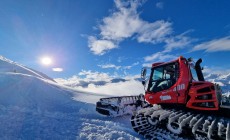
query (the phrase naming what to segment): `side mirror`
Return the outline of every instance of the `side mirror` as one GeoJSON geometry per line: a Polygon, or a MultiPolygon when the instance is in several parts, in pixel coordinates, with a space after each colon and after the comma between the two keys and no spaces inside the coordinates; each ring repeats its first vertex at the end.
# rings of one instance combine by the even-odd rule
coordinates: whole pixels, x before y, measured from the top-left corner
{"type": "Polygon", "coordinates": [[[147,81],[142,80],[142,85],[145,86],[146,82],[147,81]]]}
{"type": "Polygon", "coordinates": [[[141,76],[142,80],[145,80],[146,78],[147,68],[142,68],[141,72],[141,76]]]}
{"type": "Polygon", "coordinates": [[[189,59],[188,57],[188,62],[193,62],[193,58],[191,56],[189,59]]]}
{"type": "Polygon", "coordinates": [[[142,84],[145,86],[146,82],[146,78],[147,68],[142,68],[141,73],[142,84]]]}

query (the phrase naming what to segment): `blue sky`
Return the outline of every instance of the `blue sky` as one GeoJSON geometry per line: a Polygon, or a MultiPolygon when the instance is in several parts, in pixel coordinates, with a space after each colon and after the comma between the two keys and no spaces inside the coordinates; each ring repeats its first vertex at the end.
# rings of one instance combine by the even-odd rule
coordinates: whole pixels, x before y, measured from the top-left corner
{"type": "Polygon", "coordinates": [[[204,62],[205,72],[230,72],[230,32],[230,0],[224,0],[220,1],[200,0],[145,0],[141,1],[133,0],[129,1],[115,0],[48,0],[23,0],[19,1],[11,0],[0,0],[0,54],[14,61],[40,71],[54,78],[68,78],[74,75],[81,76],[85,76],[91,79],[100,76],[105,78],[108,76],[118,77],[133,76],[139,74],[142,67],[147,66],[154,62],[171,60],[181,55],[187,57],[193,57],[194,59],[203,58],[204,62]],[[45,56],[52,58],[53,64],[46,66],[40,63],[40,59],[45,56]],[[60,68],[64,70],[60,72],[53,71],[52,68],[60,68]]]}

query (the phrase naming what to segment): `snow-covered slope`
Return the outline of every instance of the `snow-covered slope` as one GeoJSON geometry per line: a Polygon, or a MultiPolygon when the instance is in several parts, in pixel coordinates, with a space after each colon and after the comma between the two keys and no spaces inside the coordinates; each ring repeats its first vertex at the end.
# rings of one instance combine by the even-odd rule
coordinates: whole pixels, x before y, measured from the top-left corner
{"type": "Polygon", "coordinates": [[[120,138],[125,139],[137,139],[136,134],[131,129],[131,125],[129,124],[129,117],[119,118],[114,122],[110,118],[104,117],[96,113],[95,109],[95,105],[82,102],[74,100],[72,95],[75,95],[75,98],[80,97],[82,93],[76,93],[76,91],[70,91],[54,83],[53,84],[48,81],[35,77],[21,74],[9,73],[1,73],[0,76],[0,127],[0,139],[34,139],[38,138],[45,139],[116,139],[120,138]]]}
{"type": "Polygon", "coordinates": [[[43,77],[43,75],[38,75],[24,69],[17,69],[17,72],[9,72],[9,66],[13,66],[13,63],[6,63],[6,61],[0,63],[0,131],[0,139],[70,139],[85,140],[92,139],[90,140],[119,139],[142,139],[131,129],[130,116],[126,116],[121,118],[110,118],[99,115],[95,110],[95,105],[86,102],[94,102],[94,100],[98,100],[103,95],[97,95],[82,93],[67,87],[61,86],[49,79],[43,77]]]}
{"type": "Polygon", "coordinates": [[[54,81],[53,79],[42,73],[22,65],[8,59],[0,55],[0,72],[9,72],[20,73],[27,74],[33,76],[40,77],[38,78],[48,79],[52,81],[54,81]]]}

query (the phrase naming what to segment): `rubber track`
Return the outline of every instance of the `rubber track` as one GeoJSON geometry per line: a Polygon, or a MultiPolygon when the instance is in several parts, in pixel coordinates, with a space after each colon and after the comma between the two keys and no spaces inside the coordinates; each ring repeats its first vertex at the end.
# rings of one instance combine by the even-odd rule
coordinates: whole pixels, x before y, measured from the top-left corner
{"type": "Polygon", "coordinates": [[[212,116],[205,115],[182,111],[161,109],[161,108],[152,107],[152,108],[143,109],[134,114],[131,119],[131,123],[134,130],[141,135],[146,139],[161,139],[170,140],[183,138],[184,139],[197,139],[202,140],[211,139],[230,140],[230,124],[228,119],[212,116]]]}

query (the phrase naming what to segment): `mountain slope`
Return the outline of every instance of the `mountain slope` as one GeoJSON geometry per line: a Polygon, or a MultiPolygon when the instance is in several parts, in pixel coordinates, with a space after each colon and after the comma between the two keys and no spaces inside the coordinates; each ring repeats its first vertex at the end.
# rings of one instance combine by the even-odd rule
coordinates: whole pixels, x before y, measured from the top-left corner
{"type": "Polygon", "coordinates": [[[42,73],[22,65],[12,61],[2,56],[0,56],[0,72],[8,72],[21,73],[30,75],[45,79],[47,79],[53,81],[54,81],[53,79],[46,75],[42,73]]]}

